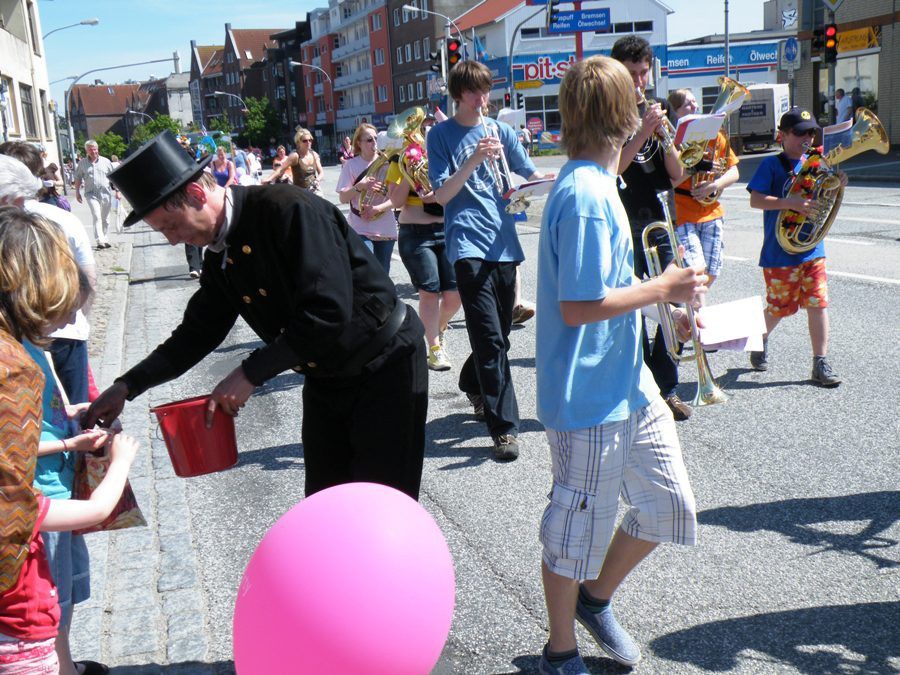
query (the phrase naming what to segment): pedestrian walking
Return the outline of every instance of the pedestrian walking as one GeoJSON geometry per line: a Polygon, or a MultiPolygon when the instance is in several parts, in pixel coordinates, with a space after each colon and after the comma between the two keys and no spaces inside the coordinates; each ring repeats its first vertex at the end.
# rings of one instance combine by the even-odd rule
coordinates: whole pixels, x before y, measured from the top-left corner
{"type": "Polygon", "coordinates": [[[74,174],[74,187],[76,199],[80,204],[86,198],[91,214],[96,247],[98,250],[112,247],[108,240],[109,216],[113,201],[121,197],[118,191],[111,186],[108,175],[114,170],[111,161],[100,155],[97,142],[89,139],[84,145],[86,157],[79,161],[74,174]],[[82,185],[84,188],[82,197],[82,185]]]}
{"type": "Polygon", "coordinates": [[[590,675],[578,652],[574,626],[579,621],[609,656],[627,667],[640,661],[640,647],[613,614],[613,595],[628,575],[661,542],[694,544],[696,529],[695,505],[674,423],[648,368],[641,359],[640,308],[658,302],[688,302],[704,290],[704,276],[691,268],[668,267],[662,275],[643,284],[634,284],[633,251],[630,227],[616,187],[621,147],[641,123],[634,105],[632,83],[627,70],[614,59],[596,55],[569,67],[559,91],[563,146],[568,156],[545,206],[539,242],[536,362],[538,417],[545,426],[550,447],[553,485],[540,525],[543,582],[551,632],[538,666],[545,675],[590,675]],[[630,507],[616,529],[618,497],[630,507]]]}
{"type": "Polygon", "coordinates": [[[518,456],[519,413],[508,358],[509,340],[515,296],[516,268],[524,259],[513,216],[505,212],[503,195],[512,188],[502,166],[530,181],[543,178],[526,154],[512,128],[507,124],[484,120],[484,115],[493,83],[491,71],[479,62],[468,60],[454,66],[448,80],[448,90],[458,106],[455,116],[433,127],[426,137],[430,179],[438,202],[444,206],[447,254],[454,267],[472,351],[460,371],[459,386],[469,399],[476,415],[483,414],[493,442],[495,460],[515,460],[518,456]]]}

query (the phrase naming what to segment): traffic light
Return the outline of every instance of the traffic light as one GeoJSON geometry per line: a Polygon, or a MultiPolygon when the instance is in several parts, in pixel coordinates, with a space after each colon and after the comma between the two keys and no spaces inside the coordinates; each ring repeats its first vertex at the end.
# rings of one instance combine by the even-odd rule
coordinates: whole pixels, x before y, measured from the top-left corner
{"type": "Polygon", "coordinates": [[[454,66],[462,60],[462,43],[460,39],[454,38],[449,38],[446,40],[447,54],[447,61],[448,65],[447,70],[451,70],[454,66]]]}
{"type": "Polygon", "coordinates": [[[548,0],[547,5],[547,26],[549,27],[553,25],[556,21],[559,14],[560,10],[559,11],[560,0],[548,0]]]}
{"type": "Polygon", "coordinates": [[[437,50],[435,51],[429,52],[429,59],[433,62],[430,66],[430,70],[439,74],[443,73],[443,49],[444,47],[443,42],[439,41],[437,45],[437,50]]]}
{"type": "Polygon", "coordinates": [[[510,108],[511,102],[511,94],[507,92],[507,93],[504,94],[504,107],[506,108],[510,108]]]}
{"type": "Polygon", "coordinates": [[[824,50],[822,55],[824,63],[836,63],[838,52],[838,33],[836,24],[827,24],[824,29],[824,50]]]}
{"type": "Polygon", "coordinates": [[[525,95],[521,92],[516,92],[516,109],[525,109],[525,95]]]}
{"type": "Polygon", "coordinates": [[[811,40],[811,52],[814,56],[820,54],[824,44],[824,28],[814,28],[811,40]]]}

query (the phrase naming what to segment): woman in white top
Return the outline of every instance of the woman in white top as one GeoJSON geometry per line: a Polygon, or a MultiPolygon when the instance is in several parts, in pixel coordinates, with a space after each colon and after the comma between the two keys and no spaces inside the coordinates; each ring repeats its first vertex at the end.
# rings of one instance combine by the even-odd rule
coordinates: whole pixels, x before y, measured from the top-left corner
{"type": "MultiPolygon", "coordinates": [[[[364,177],[365,172],[378,156],[376,140],[377,132],[374,126],[364,123],[357,128],[353,136],[352,143],[354,155],[343,164],[337,187],[337,192],[342,203],[350,204],[351,212],[348,220],[352,228],[359,234],[381,264],[384,270],[389,274],[391,257],[397,236],[397,225],[390,200],[386,197],[386,186],[383,179],[379,181],[375,176],[364,177]],[[376,196],[370,203],[360,208],[359,199],[363,191],[369,191],[376,196]]],[[[384,172],[386,175],[388,165],[384,165],[384,172]]]]}

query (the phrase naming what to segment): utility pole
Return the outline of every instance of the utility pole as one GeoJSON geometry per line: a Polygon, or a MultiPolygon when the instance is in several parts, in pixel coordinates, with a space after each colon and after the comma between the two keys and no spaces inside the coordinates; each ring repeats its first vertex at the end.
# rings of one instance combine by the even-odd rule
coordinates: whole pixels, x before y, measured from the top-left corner
{"type": "MultiPolygon", "coordinates": [[[[448,116],[451,117],[455,115],[456,109],[456,103],[449,91],[448,82],[449,69],[446,60],[449,56],[447,52],[447,46],[451,37],[451,25],[449,19],[445,26],[444,57],[442,60],[442,64],[444,69],[444,77],[445,85],[447,88],[447,107],[449,112],[448,116]]],[[[459,36],[462,40],[462,35],[459,36]]]]}
{"type": "MultiPolygon", "coordinates": [[[[828,118],[833,125],[836,121],[835,91],[836,75],[836,62],[829,62],[827,66],[828,89],[827,93],[828,103],[828,118]]],[[[829,24],[835,24],[835,14],[833,10],[829,10],[829,24]]],[[[834,39],[837,39],[836,34],[834,39]]]]}

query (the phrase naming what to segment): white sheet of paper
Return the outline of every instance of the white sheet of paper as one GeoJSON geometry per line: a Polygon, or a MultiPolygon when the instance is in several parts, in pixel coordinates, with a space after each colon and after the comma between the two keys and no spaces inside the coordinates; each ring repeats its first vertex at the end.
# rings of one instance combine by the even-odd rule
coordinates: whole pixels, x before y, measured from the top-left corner
{"type": "Polygon", "coordinates": [[[715,305],[704,306],[699,313],[704,325],[700,330],[700,339],[703,346],[708,348],[747,351],[761,351],[763,347],[763,336],[766,332],[762,296],[753,296],[747,298],[715,305]]]}
{"type": "Polygon", "coordinates": [[[687,115],[679,119],[676,131],[675,142],[679,145],[688,142],[699,142],[712,140],[716,137],[724,122],[725,116],[720,114],[712,115],[695,114],[693,115],[687,115]]]}

